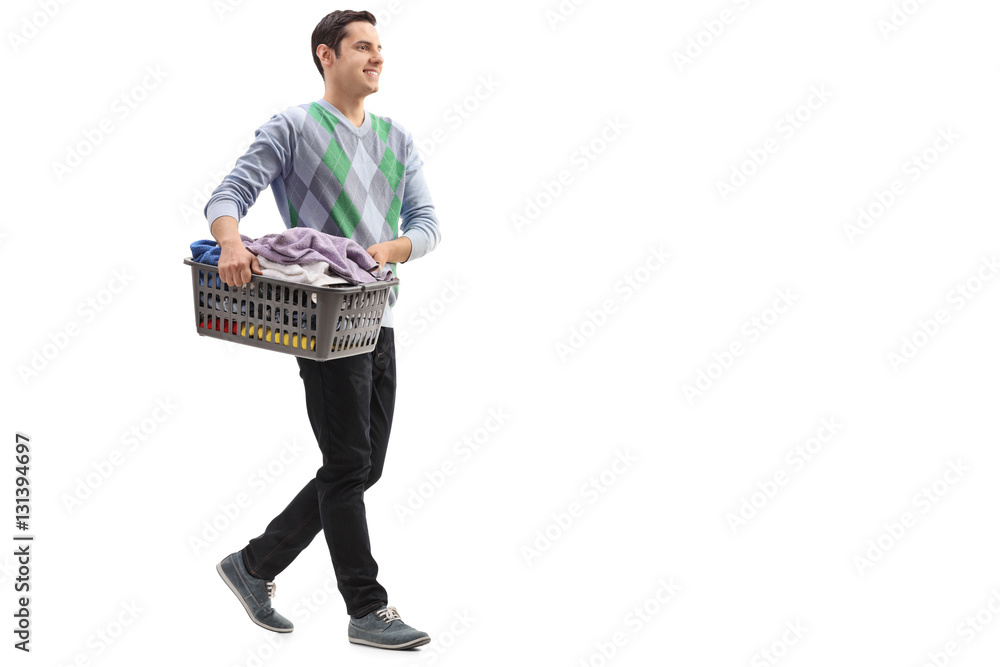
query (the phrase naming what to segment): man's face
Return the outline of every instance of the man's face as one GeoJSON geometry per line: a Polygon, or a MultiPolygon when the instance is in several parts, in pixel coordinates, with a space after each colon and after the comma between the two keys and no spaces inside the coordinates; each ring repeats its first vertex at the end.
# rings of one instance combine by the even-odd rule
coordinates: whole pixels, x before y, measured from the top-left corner
{"type": "Polygon", "coordinates": [[[381,55],[381,47],[375,26],[365,21],[359,21],[348,24],[345,36],[340,44],[340,55],[338,59],[331,49],[330,55],[334,59],[326,76],[333,76],[333,81],[339,90],[352,95],[366,96],[378,91],[379,78],[384,60],[381,55]]]}

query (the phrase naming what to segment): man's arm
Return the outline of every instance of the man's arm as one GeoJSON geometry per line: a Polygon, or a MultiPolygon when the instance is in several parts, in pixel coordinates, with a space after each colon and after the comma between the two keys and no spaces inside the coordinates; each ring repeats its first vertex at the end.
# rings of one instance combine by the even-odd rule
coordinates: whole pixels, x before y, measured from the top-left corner
{"type": "Polygon", "coordinates": [[[249,282],[252,273],[261,273],[254,255],[245,249],[239,234],[238,223],[255,202],[260,192],[270,184],[290,160],[292,135],[286,118],[280,115],[275,115],[255,132],[255,138],[245,154],[238,159],[233,169],[215,190],[206,205],[205,212],[211,233],[221,247],[219,266],[219,276],[229,286],[238,286],[249,282]]]}
{"type": "Polygon", "coordinates": [[[218,265],[220,278],[227,284],[231,286],[241,286],[250,281],[252,274],[262,275],[257,257],[246,250],[238,230],[238,221],[234,217],[223,215],[213,220],[211,229],[213,236],[220,245],[221,251],[218,265]]]}
{"type": "Polygon", "coordinates": [[[405,262],[422,257],[433,250],[440,243],[441,237],[440,226],[421,163],[411,172],[407,170],[403,201],[400,212],[402,233],[397,240],[403,242],[409,241],[410,249],[401,261],[405,262]]]}
{"type": "Polygon", "coordinates": [[[374,245],[368,248],[369,253],[379,262],[381,269],[387,263],[401,263],[424,256],[435,248],[441,239],[440,226],[429,190],[422,170],[423,162],[413,146],[412,138],[407,131],[407,166],[405,172],[406,179],[400,213],[400,233],[396,239],[374,245]]]}

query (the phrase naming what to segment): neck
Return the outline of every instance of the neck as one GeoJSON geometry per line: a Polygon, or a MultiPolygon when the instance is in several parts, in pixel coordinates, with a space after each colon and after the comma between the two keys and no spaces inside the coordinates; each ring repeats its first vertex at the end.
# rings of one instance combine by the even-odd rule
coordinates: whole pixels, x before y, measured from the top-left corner
{"type": "Polygon", "coordinates": [[[323,98],[336,108],[356,127],[360,127],[364,122],[365,118],[364,101],[364,97],[351,97],[337,91],[328,86],[325,91],[323,98]]]}

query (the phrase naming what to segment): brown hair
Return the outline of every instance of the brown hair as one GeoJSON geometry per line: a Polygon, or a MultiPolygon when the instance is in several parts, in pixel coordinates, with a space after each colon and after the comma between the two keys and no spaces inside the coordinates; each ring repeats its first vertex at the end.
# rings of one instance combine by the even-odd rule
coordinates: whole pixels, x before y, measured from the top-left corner
{"type": "Polygon", "coordinates": [[[369,11],[337,10],[327,15],[318,23],[313,32],[311,41],[312,49],[312,56],[315,64],[321,75],[325,78],[322,65],[316,52],[319,45],[324,44],[333,49],[336,57],[340,58],[340,43],[346,35],[347,24],[358,21],[366,21],[374,26],[377,18],[369,11]]]}

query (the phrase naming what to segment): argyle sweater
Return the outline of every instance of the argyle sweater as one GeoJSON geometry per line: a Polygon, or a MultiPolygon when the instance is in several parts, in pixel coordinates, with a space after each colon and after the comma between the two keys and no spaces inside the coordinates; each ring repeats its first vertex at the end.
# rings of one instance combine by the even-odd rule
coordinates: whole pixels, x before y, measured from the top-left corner
{"type": "MultiPolygon", "coordinates": [[[[390,119],[366,112],[363,124],[358,128],[325,99],[285,109],[256,130],[254,141],[209,198],[204,210],[209,226],[219,217],[227,214],[240,222],[263,189],[269,185],[286,228],[305,226],[333,235],[350,238],[366,248],[405,235],[413,245],[408,261],[422,257],[436,247],[441,237],[435,210],[421,170],[423,163],[413,144],[412,134],[390,119]]],[[[398,284],[390,292],[382,326],[393,327],[392,309],[398,297],[398,284]]],[[[387,264],[398,278],[396,262],[387,264]]]]}

